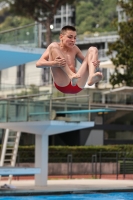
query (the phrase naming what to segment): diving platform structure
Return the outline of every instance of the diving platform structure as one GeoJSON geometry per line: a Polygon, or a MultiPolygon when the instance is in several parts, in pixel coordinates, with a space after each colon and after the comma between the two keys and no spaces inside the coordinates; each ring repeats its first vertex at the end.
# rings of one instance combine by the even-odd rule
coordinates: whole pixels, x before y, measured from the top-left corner
{"type": "MultiPolygon", "coordinates": [[[[3,123],[0,119],[0,128],[5,129],[7,133],[10,130],[14,131],[19,132],[19,133],[24,132],[32,134],[35,134],[35,169],[31,171],[34,172],[35,176],[35,185],[42,186],[43,186],[47,185],[48,169],[48,139],[50,135],[52,135],[69,132],[70,131],[79,130],[87,128],[91,128],[95,125],[93,121],[88,121],[87,115],[85,114],[92,113],[96,113],[100,112],[101,113],[115,111],[111,109],[106,109],[102,108],[104,109],[82,110],[60,111],[58,111],[54,114],[62,114],[69,115],[69,121],[64,121],[56,120],[50,120],[49,117],[50,112],[36,112],[32,113],[25,111],[28,116],[33,115],[31,116],[39,116],[39,118],[35,118],[39,120],[41,115],[42,119],[42,120],[40,121],[23,121],[21,117],[19,122],[19,116],[16,115],[16,121],[13,115],[13,119],[8,116],[4,119],[11,119],[7,121],[5,120],[3,123]],[[43,120],[43,119],[45,116],[45,120],[43,120]],[[83,116],[86,115],[85,117],[83,116]]],[[[15,174],[18,173],[12,170],[16,170],[15,166],[14,168],[9,168],[9,172],[11,170],[11,174],[15,174]]],[[[4,169],[2,166],[0,169],[0,174],[4,174],[4,169]]],[[[20,167],[20,171],[19,174],[25,173],[25,169],[21,169],[20,167]]],[[[27,117],[24,119],[34,120],[32,118],[28,118],[27,117]]],[[[46,109],[46,107],[42,107],[42,109],[46,109]]],[[[18,107],[17,103],[16,105],[16,109],[18,107]]],[[[8,107],[10,111],[14,112],[8,107]]],[[[11,114],[11,113],[7,113],[8,115],[11,114]]],[[[12,109],[15,106],[13,105],[12,109]]]]}
{"type": "MultiPolygon", "coordinates": [[[[39,121],[29,122],[14,122],[0,123],[0,128],[5,129],[14,130],[12,131],[26,132],[31,134],[35,134],[35,167],[36,169],[40,169],[40,173],[35,174],[35,185],[42,186],[47,185],[48,169],[48,141],[49,135],[53,135],[70,131],[75,130],[93,127],[94,126],[94,122],[82,122],[78,123],[58,121],[52,121],[48,120],[50,121],[43,121],[37,122],[39,121]]],[[[22,174],[21,169],[20,167],[20,173],[18,174],[22,174]]],[[[4,168],[0,168],[0,173],[1,175],[1,170],[4,168]]],[[[23,172],[25,172],[24,169],[23,172]]]]}

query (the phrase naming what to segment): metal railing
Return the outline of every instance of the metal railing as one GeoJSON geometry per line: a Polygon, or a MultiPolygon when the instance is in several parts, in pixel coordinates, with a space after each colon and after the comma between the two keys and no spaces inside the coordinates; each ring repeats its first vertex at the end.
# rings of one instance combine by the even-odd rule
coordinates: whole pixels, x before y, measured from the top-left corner
{"type": "MultiPolygon", "coordinates": [[[[104,178],[113,179],[124,179],[129,178],[127,179],[132,179],[133,173],[133,159],[128,156],[127,157],[128,152],[101,152],[97,153],[95,152],[91,152],[90,155],[86,154],[85,156],[79,157],[78,158],[72,154],[71,153],[65,156],[66,157],[62,156],[60,158],[55,156],[53,157],[49,156],[49,176],[64,177],[70,179],[74,177],[90,178],[95,179],[99,178],[100,179],[104,178]]],[[[22,166],[29,167],[33,166],[34,164],[34,151],[30,151],[30,156],[23,156],[27,153],[29,154],[27,150],[26,151],[22,151],[18,153],[17,161],[16,165],[20,167],[22,166]]]]}
{"type": "Polygon", "coordinates": [[[28,25],[17,27],[19,28],[8,29],[10,30],[2,31],[0,33],[0,44],[5,44],[12,45],[23,46],[38,47],[38,25],[37,23],[33,23],[28,25]]]}
{"type": "MultiPolygon", "coordinates": [[[[57,110],[56,111],[58,114],[58,111],[73,110],[82,110],[86,109],[83,106],[82,109],[81,108],[81,103],[86,104],[86,108],[87,109],[89,108],[87,107],[89,100],[89,96],[88,94],[84,95],[78,95],[59,97],[52,97],[50,93],[45,93],[45,92],[42,94],[35,94],[12,97],[4,98],[5,99],[0,99],[0,122],[17,122],[34,121],[38,121],[47,120],[51,119],[51,116],[53,116],[53,111],[57,110]]],[[[81,119],[81,117],[83,121],[88,121],[88,113],[71,114],[71,116],[69,113],[65,115],[70,118],[70,122],[74,117],[81,119]]]]}

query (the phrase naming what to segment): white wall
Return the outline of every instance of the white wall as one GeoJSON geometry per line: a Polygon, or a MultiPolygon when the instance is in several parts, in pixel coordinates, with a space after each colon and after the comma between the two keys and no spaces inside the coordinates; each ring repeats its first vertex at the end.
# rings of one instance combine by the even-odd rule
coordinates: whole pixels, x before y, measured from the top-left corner
{"type": "Polygon", "coordinates": [[[85,144],[86,146],[91,145],[103,145],[104,138],[104,134],[103,130],[91,130],[85,144]]]}
{"type": "Polygon", "coordinates": [[[1,83],[3,84],[7,84],[8,86],[8,83],[11,87],[11,85],[15,85],[16,84],[17,76],[17,69],[15,65],[14,67],[6,68],[8,69],[3,69],[1,72],[1,83]]]}
{"type": "MultiPolygon", "coordinates": [[[[25,65],[25,85],[29,85],[33,84],[38,85],[42,85],[42,79],[41,77],[42,73],[42,69],[38,68],[36,68],[36,62],[30,62],[25,65]]],[[[1,72],[1,82],[2,84],[6,84],[11,86],[12,85],[16,85],[17,79],[17,66],[13,66],[15,67],[6,68],[8,69],[3,69],[1,72]]]]}
{"type": "Polygon", "coordinates": [[[42,73],[42,69],[38,68],[36,68],[36,62],[29,62],[31,63],[27,63],[25,66],[25,76],[26,74],[25,79],[25,85],[29,85],[33,84],[38,85],[42,85],[41,75],[42,73]]]}

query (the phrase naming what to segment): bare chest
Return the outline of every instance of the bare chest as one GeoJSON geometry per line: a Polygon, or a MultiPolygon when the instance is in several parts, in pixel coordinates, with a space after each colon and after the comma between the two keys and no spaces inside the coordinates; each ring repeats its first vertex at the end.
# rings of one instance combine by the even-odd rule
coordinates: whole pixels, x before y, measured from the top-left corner
{"type": "Polygon", "coordinates": [[[63,52],[64,58],[65,58],[68,65],[71,66],[75,66],[75,53],[71,52],[63,52]]]}

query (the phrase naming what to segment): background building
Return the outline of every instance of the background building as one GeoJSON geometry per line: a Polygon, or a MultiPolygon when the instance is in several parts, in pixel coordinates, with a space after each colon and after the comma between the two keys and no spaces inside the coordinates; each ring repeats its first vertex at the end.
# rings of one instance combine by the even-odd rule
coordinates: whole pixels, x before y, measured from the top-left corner
{"type": "MultiPolygon", "coordinates": [[[[115,33],[111,33],[105,34],[94,34],[90,36],[80,37],[77,38],[77,44],[82,51],[85,56],[87,49],[91,46],[96,46],[99,51],[99,58],[101,61],[101,68],[104,76],[103,80],[99,83],[98,87],[95,85],[91,87],[86,86],[86,88],[78,95],[89,95],[89,100],[88,97],[80,100],[77,96],[73,101],[59,101],[52,102],[52,110],[59,111],[59,110],[86,109],[113,108],[116,112],[108,113],[103,113],[105,114],[99,112],[87,115],[89,120],[95,121],[95,127],[92,129],[87,129],[76,131],[71,132],[50,137],[50,144],[59,145],[97,145],[123,143],[133,143],[133,127],[132,116],[133,106],[132,108],[133,101],[132,88],[126,87],[113,90],[109,82],[110,73],[114,73],[114,67],[110,59],[106,54],[108,48],[108,44],[112,42],[116,41],[119,36],[115,33]]],[[[0,94],[2,102],[5,98],[22,96],[27,95],[27,99],[29,99],[31,94],[47,95],[52,93],[53,97],[60,97],[64,95],[57,91],[51,84],[52,83],[51,76],[47,68],[43,69],[36,69],[35,62],[31,62],[23,65],[17,66],[2,70],[0,74],[1,88],[0,94]]],[[[75,16],[74,8],[67,5],[61,7],[56,16],[54,17],[53,32],[58,34],[61,27],[69,23],[74,26],[75,16]]],[[[45,35],[45,30],[43,26],[35,24],[33,28],[36,39],[36,33],[37,26],[39,31],[39,40],[41,45],[45,47],[45,41],[43,36],[45,35]]],[[[27,137],[21,137],[21,144],[29,144],[34,142],[34,138],[31,139],[31,135],[27,135],[27,137]]],[[[67,116],[64,114],[58,115],[55,117],[65,120],[67,116]]],[[[28,45],[28,39],[26,38],[24,43],[20,45],[28,45]]],[[[15,108],[15,113],[20,112],[19,106],[15,108]]],[[[2,106],[1,113],[1,117],[5,111],[2,106]]],[[[76,65],[77,69],[78,69],[80,65],[77,61],[76,65]]],[[[119,9],[117,13],[122,13],[119,9]]],[[[25,32],[27,33],[27,29],[25,32]]]]}

